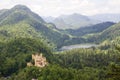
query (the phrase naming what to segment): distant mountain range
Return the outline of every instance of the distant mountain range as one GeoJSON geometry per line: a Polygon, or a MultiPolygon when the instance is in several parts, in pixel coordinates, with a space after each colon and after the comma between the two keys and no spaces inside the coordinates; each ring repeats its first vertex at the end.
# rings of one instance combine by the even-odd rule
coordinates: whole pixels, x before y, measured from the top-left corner
{"type": "Polygon", "coordinates": [[[43,17],[46,22],[51,22],[55,24],[58,29],[77,29],[83,27],[90,26],[98,23],[105,22],[115,22],[115,23],[120,21],[120,14],[99,14],[91,16],[87,16],[75,13],[74,14],[68,15],[62,15],[58,17],[54,18],[55,17],[43,17]]]}
{"type": "Polygon", "coordinates": [[[92,19],[98,20],[104,22],[108,21],[115,22],[120,22],[120,14],[99,14],[95,15],[89,17],[92,19]]]}
{"type": "Polygon", "coordinates": [[[55,24],[58,29],[76,29],[82,27],[93,25],[99,23],[100,23],[100,21],[92,19],[91,19],[88,17],[80,14],[74,13],[75,14],[67,15],[62,15],[56,18],[50,17],[45,18],[43,17],[46,22],[51,22],[55,24]]]}

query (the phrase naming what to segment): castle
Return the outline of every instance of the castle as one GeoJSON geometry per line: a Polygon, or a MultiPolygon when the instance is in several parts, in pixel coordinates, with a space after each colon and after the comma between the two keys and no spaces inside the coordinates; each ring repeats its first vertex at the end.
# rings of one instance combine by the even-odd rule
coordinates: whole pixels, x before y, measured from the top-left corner
{"type": "Polygon", "coordinates": [[[41,67],[41,68],[46,66],[47,64],[48,66],[48,63],[45,57],[44,58],[42,54],[32,54],[32,60],[34,60],[34,66],[31,62],[27,63],[27,66],[32,66],[41,67]]]}

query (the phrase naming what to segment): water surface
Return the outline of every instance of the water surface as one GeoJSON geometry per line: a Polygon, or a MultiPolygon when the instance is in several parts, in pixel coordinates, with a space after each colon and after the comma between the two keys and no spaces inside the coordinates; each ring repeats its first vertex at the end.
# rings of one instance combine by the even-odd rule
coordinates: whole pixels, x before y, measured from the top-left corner
{"type": "Polygon", "coordinates": [[[94,44],[77,44],[75,45],[64,46],[60,49],[61,51],[74,49],[81,48],[85,48],[96,47],[98,45],[94,44]]]}

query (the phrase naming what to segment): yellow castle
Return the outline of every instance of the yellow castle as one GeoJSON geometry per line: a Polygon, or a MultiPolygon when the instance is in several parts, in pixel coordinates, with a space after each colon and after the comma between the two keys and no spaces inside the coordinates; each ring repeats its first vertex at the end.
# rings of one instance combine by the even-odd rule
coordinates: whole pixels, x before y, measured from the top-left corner
{"type": "MultiPolygon", "coordinates": [[[[32,58],[34,61],[34,66],[41,67],[41,68],[47,66],[48,64],[48,63],[45,57],[43,57],[42,53],[40,54],[32,54],[32,58]]],[[[29,66],[33,66],[33,64],[29,62],[29,63],[26,64],[29,66]]]]}

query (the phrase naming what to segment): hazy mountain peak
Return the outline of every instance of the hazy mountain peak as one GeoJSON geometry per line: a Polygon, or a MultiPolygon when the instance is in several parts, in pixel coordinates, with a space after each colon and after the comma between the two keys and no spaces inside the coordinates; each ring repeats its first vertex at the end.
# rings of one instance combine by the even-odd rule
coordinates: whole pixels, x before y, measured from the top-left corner
{"type": "Polygon", "coordinates": [[[21,10],[30,11],[30,10],[27,6],[21,5],[20,4],[15,6],[11,9],[17,10],[21,10]]]}
{"type": "MultiPolygon", "coordinates": [[[[74,29],[86,26],[91,25],[97,22],[93,22],[95,21],[88,19],[90,18],[86,16],[78,13],[75,13],[67,15],[62,15],[52,20],[54,21],[51,20],[53,19],[48,18],[50,23],[50,20],[52,22],[56,25],[57,28],[62,29],[74,29]]],[[[46,21],[48,21],[47,18],[46,21]]]]}
{"type": "Polygon", "coordinates": [[[74,14],[65,15],[61,15],[57,18],[65,18],[74,17],[79,18],[80,17],[84,17],[85,18],[86,17],[87,19],[87,16],[77,13],[72,13],[74,14]]]}
{"type": "MultiPolygon", "coordinates": [[[[85,15],[80,14],[76,13],[73,13],[72,16],[85,16],[85,15]]],[[[88,16],[86,16],[86,17],[87,17],[88,16]]]]}
{"type": "Polygon", "coordinates": [[[26,22],[35,21],[42,23],[45,23],[45,21],[37,14],[33,12],[27,7],[23,5],[17,5],[12,8],[7,10],[8,11],[2,11],[1,9],[0,16],[0,25],[4,25],[9,23],[10,24],[16,23],[22,21],[28,21],[26,22]]]}

